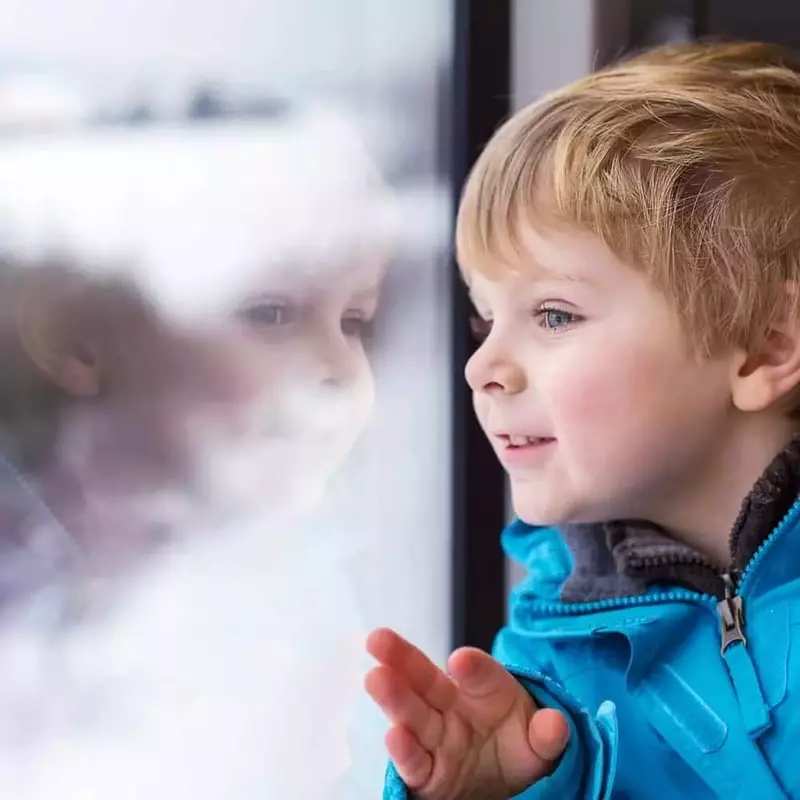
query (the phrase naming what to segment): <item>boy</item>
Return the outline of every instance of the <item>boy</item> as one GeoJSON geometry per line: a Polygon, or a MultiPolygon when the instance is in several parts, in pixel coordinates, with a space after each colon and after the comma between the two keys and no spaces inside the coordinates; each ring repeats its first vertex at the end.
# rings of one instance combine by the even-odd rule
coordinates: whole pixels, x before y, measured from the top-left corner
{"type": "Polygon", "coordinates": [[[800,588],[796,541],[800,533],[800,444],[798,440],[800,212],[800,61],[766,44],[730,44],[661,48],[579,81],[514,116],[487,145],[464,190],[457,228],[458,253],[486,338],[466,368],[479,420],[508,472],[517,519],[504,534],[505,550],[528,567],[528,579],[514,591],[509,624],[496,639],[495,658],[467,648],[451,655],[448,676],[392,631],[375,631],[367,648],[380,663],[367,678],[367,689],[394,724],[386,739],[392,759],[385,798],[490,798],[799,797],[800,783],[796,746],[800,732],[800,665],[797,658],[800,588]]]}

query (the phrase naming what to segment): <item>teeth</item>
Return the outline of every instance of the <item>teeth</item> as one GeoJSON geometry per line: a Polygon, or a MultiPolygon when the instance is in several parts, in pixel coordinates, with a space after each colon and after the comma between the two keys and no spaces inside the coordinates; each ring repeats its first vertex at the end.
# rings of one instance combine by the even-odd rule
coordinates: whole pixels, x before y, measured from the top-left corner
{"type": "Polygon", "coordinates": [[[528,445],[536,445],[548,440],[539,437],[511,434],[505,435],[505,437],[509,446],[516,447],[520,447],[528,445]]]}

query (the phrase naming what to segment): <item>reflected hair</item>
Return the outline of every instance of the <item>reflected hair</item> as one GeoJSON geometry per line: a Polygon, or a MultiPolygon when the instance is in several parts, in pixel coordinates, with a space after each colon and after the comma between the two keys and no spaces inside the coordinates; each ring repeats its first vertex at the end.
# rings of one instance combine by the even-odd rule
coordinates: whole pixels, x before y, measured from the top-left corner
{"type": "Polygon", "coordinates": [[[53,454],[63,415],[76,400],[41,369],[26,351],[20,332],[20,312],[30,294],[46,287],[46,291],[59,291],[68,285],[70,289],[63,302],[74,304],[62,310],[70,330],[78,337],[87,332],[105,342],[113,341],[113,331],[126,317],[151,318],[154,312],[141,292],[128,280],[112,274],[96,277],[68,260],[39,260],[32,262],[7,257],[0,259],[0,454],[24,472],[33,473],[46,466],[53,454]]]}

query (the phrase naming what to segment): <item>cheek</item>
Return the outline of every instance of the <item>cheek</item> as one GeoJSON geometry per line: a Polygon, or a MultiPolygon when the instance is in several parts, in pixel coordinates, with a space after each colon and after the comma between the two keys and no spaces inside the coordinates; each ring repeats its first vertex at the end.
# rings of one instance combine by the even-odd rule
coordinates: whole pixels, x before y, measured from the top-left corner
{"type": "Polygon", "coordinates": [[[112,404],[114,425],[120,437],[132,438],[133,443],[128,449],[136,453],[152,442],[167,451],[178,453],[186,444],[186,430],[205,429],[214,432],[236,425],[269,383],[269,375],[281,368],[243,339],[228,332],[217,330],[199,335],[170,335],[153,344],[149,353],[133,363],[129,360],[117,365],[118,374],[114,376],[112,404]]]}
{"type": "Polygon", "coordinates": [[[675,353],[648,341],[631,344],[629,340],[626,344],[609,342],[605,346],[582,352],[575,358],[561,360],[550,376],[548,402],[552,421],[570,456],[582,462],[595,474],[614,468],[616,461],[620,469],[639,470],[651,464],[655,453],[667,457],[670,450],[686,447],[687,438],[707,435],[703,428],[721,408],[721,385],[702,366],[675,357],[675,353]]]}
{"type": "Polygon", "coordinates": [[[663,386],[664,370],[656,357],[646,351],[632,351],[610,358],[608,352],[582,352],[574,358],[561,358],[548,375],[548,400],[555,417],[575,426],[596,428],[599,424],[624,421],[636,416],[652,395],[660,396],[663,386]]]}
{"type": "Polygon", "coordinates": [[[191,391],[184,393],[185,407],[212,429],[223,429],[237,435],[249,434],[253,425],[287,424],[298,427],[319,426],[330,432],[338,432],[348,443],[357,438],[366,424],[373,408],[375,391],[372,370],[362,347],[357,343],[344,342],[336,351],[336,364],[329,365],[313,345],[301,337],[287,337],[277,341],[236,331],[218,332],[213,341],[194,348],[193,358],[184,360],[184,370],[190,377],[191,391]],[[324,379],[329,374],[340,381],[337,385],[327,385],[324,379]]]}
{"type": "Polygon", "coordinates": [[[214,370],[206,375],[210,393],[216,395],[220,400],[234,404],[246,404],[262,395],[271,387],[277,387],[290,371],[293,360],[292,348],[290,344],[271,344],[243,337],[237,337],[221,343],[216,355],[216,364],[214,370]]]}
{"type": "Polygon", "coordinates": [[[186,337],[175,343],[169,360],[171,367],[161,384],[171,386],[175,395],[188,405],[200,408],[206,406],[224,408],[246,402],[261,390],[264,385],[283,372],[286,358],[281,347],[269,347],[236,329],[214,329],[196,337],[186,337]]]}

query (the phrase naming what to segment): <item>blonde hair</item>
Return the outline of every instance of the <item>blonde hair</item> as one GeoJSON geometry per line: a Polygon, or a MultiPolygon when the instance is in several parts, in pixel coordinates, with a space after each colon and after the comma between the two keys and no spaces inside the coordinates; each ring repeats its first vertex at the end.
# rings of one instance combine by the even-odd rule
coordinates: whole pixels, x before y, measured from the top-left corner
{"type": "Polygon", "coordinates": [[[788,284],[800,281],[800,60],[776,46],[757,43],[695,44],[658,48],[578,80],[514,115],[494,136],[477,161],[463,191],[456,231],[457,255],[463,270],[490,272],[513,265],[509,252],[521,257],[520,230],[527,224],[568,223],[596,234],[619,258],[640,270],[666,295],[685,323],[692,342],[706,351],[721,344],[752,347],[766,335],[772,321],[796,311],[796,295],[788,284]]]}

